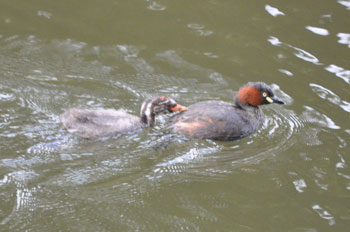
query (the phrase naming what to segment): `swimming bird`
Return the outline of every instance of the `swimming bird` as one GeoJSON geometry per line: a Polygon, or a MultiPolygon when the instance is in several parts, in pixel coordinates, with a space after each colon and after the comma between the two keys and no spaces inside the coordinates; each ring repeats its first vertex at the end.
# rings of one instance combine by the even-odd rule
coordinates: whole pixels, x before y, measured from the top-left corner
{"type": "Polygon", "coordinates": [[[107,109],[79,109],[73,108],[68,110],[59,116],[64,128],[65,128],[70,132],[84,138],[91,139],[95,139],[103,137],[119,135],[140,130],[146,127],[152,127],[154,124],[156,115],[188,110],[187,108],[179,104],[177,104],[175,100],[165,96],[161,96],[145,100],[141,106],[140,117],[127,113],[123,110],[107,109]]]}
{"type": "Polygon", "coordinates": [[[243,138],[253,133],[261,127],[263,123],[264,117],[263,111],[258,106],[272,103],[283,104],[285,103],[276,96],[268,85],[262,82],[249,82],[249,83],[241,87],[236,95],[234,103],[230,103],[216,100],[199,102],[189,106],[187,111],[173,116],[169,121],[169,126],[173,132],[184,135],[188,137],[199,139],[208,139],[226,141],[231,141],[243,138]]]}

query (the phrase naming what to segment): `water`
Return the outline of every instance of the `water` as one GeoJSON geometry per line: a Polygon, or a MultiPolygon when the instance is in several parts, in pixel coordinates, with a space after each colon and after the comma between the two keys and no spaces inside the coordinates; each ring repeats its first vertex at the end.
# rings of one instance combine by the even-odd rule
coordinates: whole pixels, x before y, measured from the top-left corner
{"type": "Polygon", "coordinates": [[[0,7],[0,224],[1,231],[294,231],[347,231],[350,225],[350,171],[349,167],[350,57],[350,2],[346,0],[290,2],[280,1],[164,1],[105,1],[101,2],[79,1],[13,1],[1,0],[0,7]],[[266,117],[263,127],[256,133],[240,141],[228,142],[193,140],[171,135],[166,128],[167,116],[160,116],[154,128],[116,138],[92,141],[77,138],[61,128],[58,116],[69,107],[90,108],[120,108],[138,115],[143,100],[151,96],[167,95],[184,105],[211,99],[231,101],[235,90],[249,81],[266,81],[287,104],[263,106],[266,117]]]}

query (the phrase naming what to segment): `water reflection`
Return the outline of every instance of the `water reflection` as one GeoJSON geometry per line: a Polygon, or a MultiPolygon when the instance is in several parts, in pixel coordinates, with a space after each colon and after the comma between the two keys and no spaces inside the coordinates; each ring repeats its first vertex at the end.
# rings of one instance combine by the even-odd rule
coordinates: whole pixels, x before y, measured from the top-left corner
{"type": "Polygon", "coordinates": [[[295,187],[296,190],[301,193],[305,191],[305,189],[307,186],[307,185],[303,179],[301,179],[293,181],[293,183],[295,187]]]}
{"type": "Polygon", "coordinates": [[[277,70],[280,71],[282,73],[287,75],[288,76],[293,76],[294,75],[291,71],[283,69],[282,69],[277,70]]]}
{"type": "Polygon", "coordinates": [[[348,46],[350,49],[350,34],[348,33],[338,33],[337,35],[339,38],[338,43],[343,44],[349,45],[348,46]]]}
{"type": "Polygon", "coordinates": [[[309,106],[304,106],[305,110],[301,115],[301,118],[304,120],[309,122],[310,123],[314,123],[319,125],[320,126],[332,129],[339,129],[341,128],[337,125],[335,123],[332,119],[325,114],[319,112],[313,108],[309,106]]]}
{"type": "Polygon", "coordinates": [[[336,74],[336,76],[344,80],[346,83],[350,84],[350,70],[347,70],[343,68],[333,64],[331,64],[324,69],[332,73],[336,74]]]}
{"type": "Polygon", "coordinates": [[[43,17],[49,19],[51,19],[52,15],[52,13],[45,11],[41,10],[40,9],[37,13],[38,16],[43,17]]]}
{"type": "Polygon", "coordinates": [[[265,5],[265,10],[271,15],[275,17],[277,17],[279,15],[286,15],[278,9],[269,5],[265,5]]]}
{"type": "Polygon", "coordinates": [[[329,33],[327,29],[316,27],[310,26],[306,26],[306,29],[314,33],[322,36],[326,36],[330,34],[329,33]]]}
{"type": "MultiPolygon", "coordinates": [[[[320,63],[318,58],[310,53],[304,50],[282,42],[277,38],[272,36],[270,36],[268,40],[273,46],[284,46],[292,48],[296,51],[297,51],[294,55],[299,58],[305,61],[313,63],[317,65],[322,65],[324,64],[320,63]]],[[[336,74],[337,77],[339,77],[345,81],[345,82],[350,83],[350,70],[347,70],[334,64],[329,65],[324,68],[329,72],[336,74]]],[[[283,70],[282,73],[284,73],[283,70]]]]}
{"type": "Polygon", "coordinates": [[[350,112],[350,102],[343,100],[337,95],[328,89],[320,85],[312,83],[309,84],[312,89],[313,92],[317,94],[320,98],[325,99],[334,104],[337,106],[341,107],[344,111],[349,112],[350,112]]]}
{"type": "MultiPolygon", "coordinates": [[[[274,155],[277,150],[286,149],[294,144],[295,140],[294,136],[302,130],[305,125],[293,111],[286,109],[272,107],[264,109],[267,113],[263,127],[254,134],[246,139],[239,141],[235,141],[233,145],[229,143],[212,141],[208,141],[198,142],[189,140],[185,140],[180,143],[183,149],[177,149],[176,153],[165,160],[155,165],[154,173],[149,175],[150,179],[159,178],[166,173],[193,173],[204,176],[219,176],[224,173],[230,173],[233,166],[237,168],[250,163],[257,163],[274,155]],[[273,141],[272,145],[264,142],[264,141],[273,141]]],[[[291,104],[293,100],[276,85],[272,85],[272,90],[288,104],[291,104]]]]}
{"type": "Polygon", "coordinates": [[[271,36],[270,37],[268,40],[272,45],[276,46],[280,46],[285,45],[283,46],[289,47],[296,51],[296,53],[294,53],[295,56],[305,61],[313,63],[317,65],[322,65],[320,64],[318,58],[310,53],[300,48],[298,48],[289,44],[281,42],[278,38],[271,36]]]}
{"type": "Polygon", "coordinates": [[[308,52],[302,49],[294,47],[294,46],[289,45],[290,47],[295,49],[297,52],[298,53],[294,53],[296,57],[297,57],[306,61],[309,62],[319,65],[320,65],[318,58],[315,57],[315,56],[308,52]]]}
{"type": "Polygon", "coordinates": [[[154,68],[149,65],[143,58],[138,57],[139,52],[140,52],[137,47],[133,46],[119,45],[117,45],[121,52],[125,54],[124,59],[126,62],[127,63],[133,67],[136,71],[140,73],[143,72],[152,73],[154,72],[154,68]]]}
{"type": "Polygon", "coordinates": [[[268,40],[273,46],[281,46],[283,44],[277,37],[271,36],[270,36],[268,40]]]}
{"type": "Polygon", "coordinates": [[[25,186],[34,179],[38,177],[39,175],[33,171],[26,171],[22,170],[20,171],[15,171],[6,175],[2,184],[6,184],[8,185],[15,184],[17,189],[16,190],[16,203],[13,209],[15,211],[27,210],[32,211],[36,209],[35,199],[33,198],[33,194],[37,191],[37,187],[32,188],[30,189],[25,186]]]}
{"type": "Polygon", "coordinates": [[[347,7],[348,10],[350,10],[350,1],[344,0],[338,0],[338,3],[346,7],[347,7]]]}
{"type": "Polygon", "coordinates": [[[166,9],[166,7],[154,1],[150,1],[150,5],[148,7],[149,10],[158,11],[162,11],[166,9]]]}
{"type": "Polygon", "coordinates": [[[328,224],[332,226],[333,225],[335,225],[335,220],[333,216],[326,210],[321,207],[321,206],[317,204],[312,206],[312,209],[316,211],[320,217],[328,221],[328,224]]]}
{"type": "Polygon", "coordinates": [[[311,8],[303,3],[268,5],[262,2],[248,6],[243,2],[210,1],[183,8],[187,3],[173,4],[169,1],[107,2],[97,4],[79,4],[79,11],[72,6],[58,9],[58,5],[33,5],[34,10],[30,10],[24,1],[1,8],[3,29],[0,36],[0,59],[2,66],[0,73],[0,135],[1,157],[0,198],[1,206],[0,223],[3,231],[77,231],[82,230],[105,231],[204,231],[208,230],[247,231],[320,231],[330,229],[342,231],[347,229],[349,214],[348,197],[350,189],[349,151],[350,129],[346,123],[350,109],[347,89],[350,81],[346,52],[350,43],[343,12],[348,13],[348,1],[320,2],[320,7],[311,8]],[[230,142],[193,140],[169,134],[166,128],[167,116],[160,117],[155,127],[136,134],[103,140],[87,141],[71,135],[61,129],[58,119],[59,114],[71,107],[123,108],[136,115],[142,102],[146,97],[165,93],[185,105],[208,99],[232,101],[233,89],[249,81],[261,80],[266,74],[265,81],[272,84],[273,91],[287,103],[285,107],[268,106],[263,109],[266,117],[262,128],[246,139],[230,142]],[[321,36],[322,45],[314,41],[310,31],[321,36]],[[27,13],[36,19],[30,23],[27,13]],[[314,22],[312,27],[304,22],[314,22]],[[169,25],[169,18],[175,21],[169,25]]]}
{"type": "Polygon", "coordinates": [[[203,25],[192,23],[188,24],[187,23],[187,27],[194,30],[195,31],[201,36],[208,36],[214,33],[213,32],[213,31],[207,29],[206,30],[204,25],[203,25]]]}

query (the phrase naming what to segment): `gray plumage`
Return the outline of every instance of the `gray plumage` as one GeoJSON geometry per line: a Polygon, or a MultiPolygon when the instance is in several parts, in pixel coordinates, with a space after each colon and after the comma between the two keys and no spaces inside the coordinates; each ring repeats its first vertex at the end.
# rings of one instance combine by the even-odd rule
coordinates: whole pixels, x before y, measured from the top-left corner
{"type": "Polygon", "coordinates": [[[241,108],[229,103],[221,101],[204,101],[189,106],[187,111],[180,114],[176,115],[170,119],[170,126],[173,130],[173,132],[183,134],[189,137],[200,139],[208,139],[228,141],[232,140],[236,140],[247,136],[260,128],[263,122],[264,114],[260,108],[252,106],[241,108]]]}
{"type": "Polygon", "coordinates": [[[93,110],[87,109],[79,109],[73,108],[68,110],[61,115],[60,119],[64,127],[71,133],[73,133],[81,137],[89,139],[125,134],[131,132],[143,129],[145,127],[152,127],[154,124],[156,115],[188,110],[187,108],[176,103],[175,100],[165,96],[161,96],[145,100],[142,104],[139,117],[129,114],[122,110],[106,109],[97,109],[93,110]]]}
{"type": "Polygon", "coordinates": [[[177,115],[171,118],[169,126],[173,132],[185,135],[192,138],[203,139],[209,139],[227,141],[237,140],[245,137],[251,134],[257,130],[263,125],[264,115],[262,111],[258,106],[271,103],[284,104],[284,102],[274,95],[269,86],[262,82],[249,82],[249,83],[240,88],[233,104],[221,101],[206,101],[197,103],[189,106],[187,111],[177,115]]]}
{"type": "Polygon", "coordinates": [[[101,137],[112,136],[118,134],[124,134],[128,132],[143,128],[145,124],[141,122],[140,117],[129,114],[122,110],[106,109],[91,110],[83,109],[78,109],[72,108],[67,111],[60,116],[61,121],[64,127],[71,133],[73,133],[81,137],[91,139],[95,139],[101,137]]]}

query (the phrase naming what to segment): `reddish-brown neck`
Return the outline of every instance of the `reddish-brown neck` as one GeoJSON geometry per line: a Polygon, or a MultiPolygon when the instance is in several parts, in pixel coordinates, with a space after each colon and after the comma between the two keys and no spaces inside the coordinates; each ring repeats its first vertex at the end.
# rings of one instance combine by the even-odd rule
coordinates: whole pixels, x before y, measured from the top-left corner
{"type": "Polygon", "coordinates": [[[237,97],[240,101],[240,102],[244,104],[248,104],[253,106],[257,106],[262,104],[263,100],[262,99],[261,94],[259,90],[253,86],[248,86],[241,88],[240,91],[239,90],[237,97]]]}

